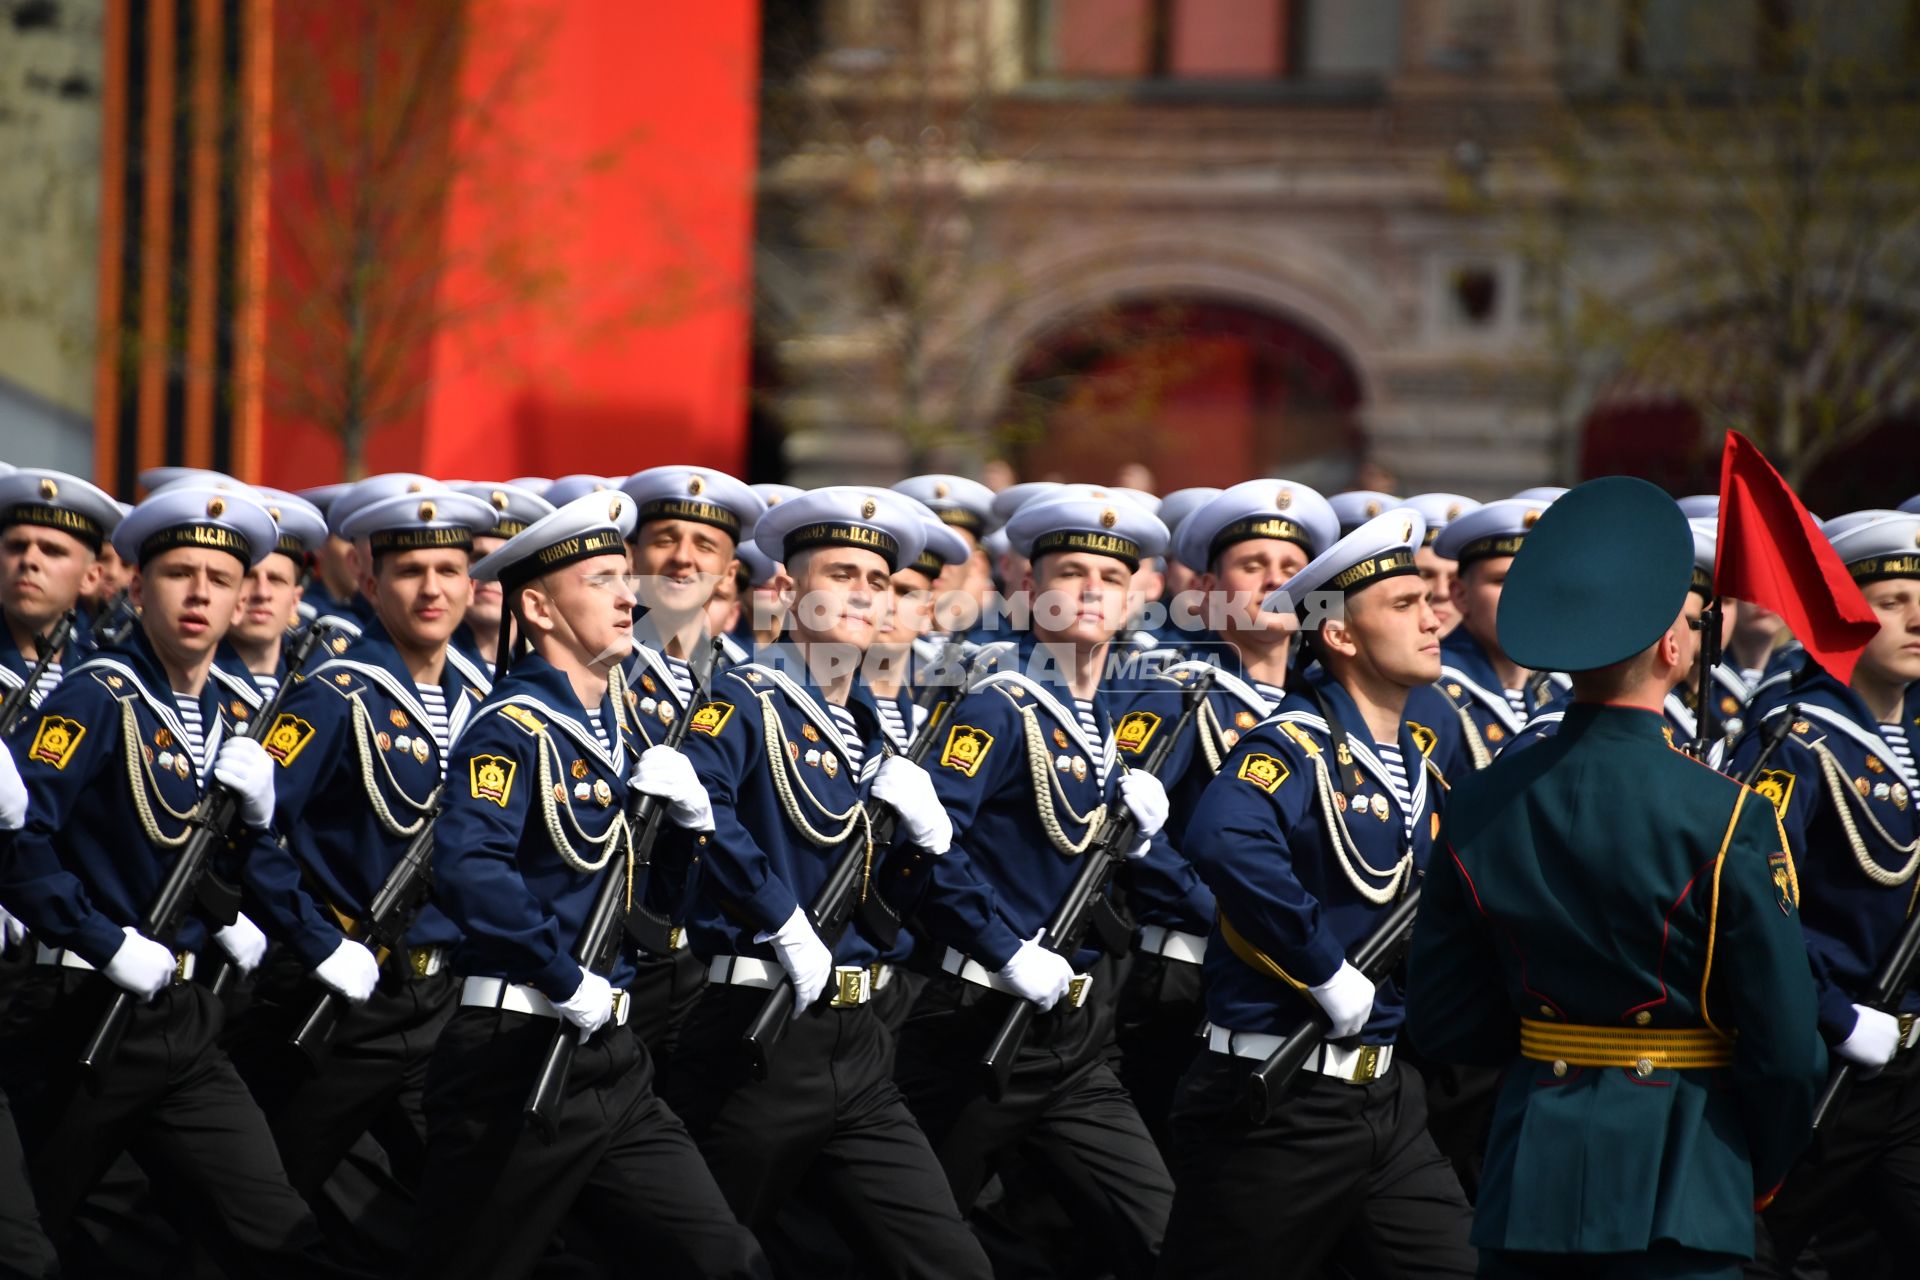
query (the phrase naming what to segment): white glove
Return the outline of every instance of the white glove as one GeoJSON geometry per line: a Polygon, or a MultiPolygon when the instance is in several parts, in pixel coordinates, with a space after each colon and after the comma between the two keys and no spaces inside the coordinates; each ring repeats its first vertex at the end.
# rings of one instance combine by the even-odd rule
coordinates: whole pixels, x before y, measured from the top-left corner
{"type": "Polygon", "coordinates": [[[0,831],[16,830],[24,825],[27,813],[28,799],[26,788],[9,749],[0,740],[0,831]]]}
{"type": "Polygon", "coordinates": [[[1350,963],[1344,960],[1336,973],[1325,983],[1309,988],[1309,993],[1327,1014],[1332,1024],[1327,1034],[1327,1039],[1338,1040],[1356,1036],[1365,1026],[1371,1014],[1375,995],[1375,985],[1350,963]]]}
{"type": "Polygon", "coordinates": [[[668,804],[670,817],[677,826],[694,831],[713,831],[714,821],[710,799],[689,758],[675,748],[656,744],[644,751],[629,782],[631,788],[644,794],[655,796],[668,804]]]}
{"type": "Polygon", "coordinates": [[[584,1043],[613,1016],[613,998],[611,986],[607,979],[582,967],[580,982],[571,996],[564,1001],[555,1003],[555,1009],[563,1019],[580,1029],[580,1042],[584,1043]]]}
{"type": "Polygon", "coordinates": [[[344,938],[332,954],[318,966],[314,974],[321,982],[354,1004],[363,1003],[371,996],[379,980],[379,964],[367,947],[350,938],[344,938]]]}
{"type": "Polygon", "coordinates": [[[274,809],[273,764],[261,744],[249,738],[233,737],[222,744],[216,757],[214,771],[215,779],[233,790],[241,799],[241,819],[247,827],[259,830],[271,826],[274,809]]]}
{"type": "Polygon", "coordinates": [[[1014,988],[1021,997],[1033,1002],[1043,1011],[1049,1010],[1067,994],[1069,986],[1075,975],[1071,965],[1066,959],[1041,945],[1038,933],[1035,938],[1025,941],[997,975],[1014,988]]]}
{"type": "Polygon", "coordinates": [[[935,792],[930,776],[924,768],[900,756],[887,756],[880,765],[872,782],[871,796],[895,811],[910,843],[936,855],[944,854],[950,846],[953,832],[950,818],[935,792]]]}
{"type": "Polygon", "coordinates": [[[107,965],[105,973],[112,982],[145,1000],[150,1000],[170,983],[175,973],[176,961],[170,950],[131,927],[123,927],[125,939],[107,965]]]}
{"type": "Polygon", "coordinates": [[[1151,838],[1162,829],[1170,812],[1170,804],[1163,785],[1157,777],[1144,770],[1129,770],[1122,773],[1118,783],[1119,796],[1135,817],[1140,835],[1151,838]]]}
{"type": "Polygon", "coordinates": [[[268,941],[263,932],[244,914],[239,914],[234,923],[215,931],[215,939],[231,958],[243,974],[250,974],[258,967],[266,952],[268,941]]]}
{"type": "Polygon", "coordinates": [[[24,942],[28,934],[25,924],[3,907],[0,907],[0,949],[9,949],[24,942]]]}
{"type": "Polygon", "coordinates": [[[1879,1010],[1855,1004],[1857,1019],[1854,1030],[1835,1050],[1841,1057],[1859,1066],[1871,1069],[1881,1068],[1891,1061],[1899,1045],[1899,1024],[1896,1018],[1879,1010]]]}
{"type": "Polygon", "coordinates": [[[775,933],[756,935],[756,941],[769,942],[775,947],[779,962],[793,980],[795,991],[794,1017],[798,1018],[816,1001],[825,989],[833,970],[832,952],[818,937],[804,911],[797,907],[791,917],[775,933]]]}

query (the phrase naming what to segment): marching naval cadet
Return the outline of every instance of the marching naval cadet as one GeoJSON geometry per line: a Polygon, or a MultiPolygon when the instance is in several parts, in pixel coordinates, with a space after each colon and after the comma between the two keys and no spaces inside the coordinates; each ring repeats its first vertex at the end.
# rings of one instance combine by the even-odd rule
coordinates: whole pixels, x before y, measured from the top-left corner
{"type": "MultiPolygon", "coordinates": [[[[120,505],[95,485],[61,472],[25,467],[0,478],[0,623],[0,696],[19,689],[39,657],[36,641],[89,591],[101,573],[96,559],[122,515],[120,505]]],[[[85,623],[78,619],[65,648],[48,666],[28,700],[36,707],[91,647],[85,623]]]]}
{"type": "MultiPolygon", "coordinates": [[[[310,621],[319,614],[351,615],[351,603],[358,590],[353,545],[332,532],[329,524],[329,533],[315,557],[314,577],[302,602],[302,620],[310,621]]],[[[327,516],[334,501],[354,487],[354,482],[340,482],[297,490],[296,494],[327,516]]]]}
{"type": "Polygon", "coordinates": [[[1365,490],[1349,490],[1332,495],[1329,501],[1339,523],[1340,536],[1344,536],[1386,511],[1404,505],[1401,498],[1384,492],[1365,490]]]}
{"type": "Polygon", "coordinates": [[[729,662],[747,661],[761,648],[771,644],[779,638],[782,613],[780,594],[785,570],[763,553],[752,542],[736,547],[736,555],[746,573],[747,589],[743,596],[743,609],[735,638],[737,653],[730,650],[729,662]]]}
{"type": "Polygon", "coordinates": [[[1574,672],[1574,702],[1553,738],[1499,759],[1453,788],[1408,956],[1408,1035],[1428,1059],[1503,1070],[1472,1232],[1484,1276],[1734,1276],[1754,1243],[1754,1213],[1802,1147],[1826,1056],[1813,1029],[1814,993],[1799,938],[1794,867],[1774,815],[1760,797],[1668,746],[1661,701],[1688,666],[1691,536],[1672,499],[1646,482],[1616,476],[1583,484],[1548,509],[1515,559],[1497,615],[1499,631],[1515,663],[1574,672]]]}
{"type": "Polygon", "coordinates": [[[1200,486],[1180,489],[1169,493],[1162,500],[1157,516],[1167,528],[1169,536],[1164,601],[1169,606],[1169,619],[1160,636],[1162,644],[1178,646],[1184,642],[1185,633],[1171,611],[1182,593],[1190,590],[1202,569],[1187,565],[1177,558],[1179,527],[1186,517],[1204,506],[1222,492],[1218,487],[1200,486]]]}
{"type": "MultiPolygon", "coordinates": [[[[717,677],[709,700],[696,710],[683,745],[711,802],[711,813],[692,823],[676,808],[673,821],[698,831],[699,881],[689,928],[694,952],[709,962],[709,984],[682,1031],[662,1090],[693,1136],[728,1201],[779,1264],[790,1246],[774,1219],[800,1190],[835,1204],[850,1245],[867,1269],[885,1275],[986,1276],[989,1264],[957,1209],[935,1157],[890,1078],[891,1039],[871,1004],[878,950],[856,919],[831,947],[817,935],[807,909],[836,865],[869,837],[869,798],[899,814],[895,857],[915,852],[937,863],[951,841],[951,827],[923,769],[891,753],[858,669],[891,597],[891,573],[919,558],[923,537],[918,504],[888,490],[841,486],[786,499],[760,519],[754,537],[762,551],[786,565],[794,593],[787,640],[717,677]],[[741,1040],[772,989],[791,979],[795,1015],[781,1041],[768,1050],[765,1079],[755,1079],[741,1040]]],[[[863,888],[884,876],[889,850],[868,849],[863,888]]]]}
{"type": "Polygon", "coordinates": [[[317,508],[288,492],[255,486],[247,491],[265,506],[277,524],[275,549],[248,572],[242,593],[241,610],[217,656],[210,675],[252,712],[259,710],[289,676],[284,652],[290,631],[301,623],[299,611],[309,556],[318,550],[328,535],[325,522],[317,508]]]}
{"type": "Polygon", "coordinates": [[[1326,675],[1319,684],[1289,692],[1277,715],[1240,739],[1188,825],[1182,846],[1218,899],[1205,952],[1207,1044],[1181,1083],[1172,1114],[1173,1170],[1178,1189],[1161,1270],[1166,1276],[1240,1275],[1248,1257],[1284,1257],[1302,1275],[1331,1259],[1365,1275],[1471,1275],[1470,1212],[1453,1171],[1428,1134],[1421,1077],[1393,1060],[1406,1006],[1393,980],[1376,985],[1345,958],[1416,884],[1428,861],[1439,819],[1435,784],[1404,716],[1407,692],[1435,679],[1439,664],[1438,626],[1413,559],[1425,532],[1416,510],[1396,507],[1368,521],[1316,557],[1265,602],[1268,611],[1295,610],[1326,675]],[[1318,1005],[1331,1023],[1327,1036],[1263,1122],[1247,1115],[1248,1076],[1318,1005]]]}
{"type": "Polygon", "coordinates": [[[1041,935],[1114,811],[1123,805],[1137,818],[1142,839],[1123,856],[1144,857],[1167,814],[1166,792],[1152,774],[1123,768],[1101,686],[1108,648],[1127,618],[1137,563],[1164,550],[1165,528],[1139,505],[1101,489],[1076,485],[1072,496],[1044,498],[1019,509],[1006,527],[1012,549],[1031,566],[1022,587],[1034,604],[1032,624],[991,670],[977,672],[929,755],[936,789],[958,835],[945,858],[935,859],[912,922],[940,963],[901,1032],[897,1078],[943,1164],[961,1210],[972,1211],[988,1181],[1024,1148],[1044,1148],[1042,1167],[1065,1171],[1048,1186],[1086,1232],[1080,1242],[1121,1276],[1151,1272],[1173,1192],[1162,1158],[1106,1057],[1120,965],[1090,945],[1071,960],[1042,945],[1041,935]],[[973,1065],[1003,1020],[1010,995],[1040,1008],[998,1102],[988,1097],[973,1065]]]}
{"type": "Polygon", "coordinates": [[[652,1057],[628,1023],[631,956],[623,951],[608,974],[588,971],[573,954],[605,875],[633,876],[627,788],[652,785],[688,810],[708,808],[687,759],[665,745],[640,749],[618,671],[631,643],[634,603],[623,543],[637,519],[633,498],[617,492],[588,494],[537,520],[474,565],[475,580],[499,583],[512,632],[530,641],[532,652],[513,660],[454,748],[444,809],[437,826],[436,895],[461,935],[454,965],[464,976],[458,1008],[433,1047],[425,1100],[429,1140],[411,1275],[516,1277],[533,1273],[572,1211],[611,1267],[625,1271],[639,1258],[677,1275],[732,1276],[768,1275],[759,1246],[731,1212],[683,1127],[652,1090],[652,1057]],[[551,1143],[530,1130],[520,1114],[558,1021],[579,1029],[581,1039],[551,1143]]]}
{"type": "MultiPolygon", "coordinates": [[[[429,902],[405,930],[405,945],[382,959],[350,934],[416,834],[435,817],[449,749],[481,699],[478,689],[446,656],[470,594],[469,550],[473,533],[493,527],[497,512],[486,502],[443,488],[403,491],[356,508],[338,532],[363,553],[360,590],[372,613],[352,646],[302,675],[263,740],[276,779],[278,827],[286,843],[261,846],[245,865],[247,899],[279,946],[257,978],[252,1007],[237,1029],[230,1050],[268,1117],[293,1184],[312,1200],[349,1148],[372,1127],[397,1180],[381,1198],[391,1208],[417,1176],[424,1126],[419,1107],[429,1054],[459,994],[445,956],[459,934],[440,908],[429,902]],[[318,1072],[285,1044],[323,986],[350,1003],[318,1072]]],[[[328,1216],[329,1232],[374,1256],[395,1243],[328,1216]]]]}
{"type": "Polygon", "coordinates": [[[275,545],[275,524],[264,508],[242,493],[188,484],[148,498],[113,530],[121,555],[137,567],[132,589],[141,622],[122,648],[90,657],[43,703],[20,764],[29,795],[27,821],[0,863],[0,892],[38,939],[39,968],[6,1009],[0,1068],[16,1105],[42,1220],[64,1249],[78,1204],[122,1150],[133,1150],[153,1181],[182,1189],[174,1220],[234,1274],[327,1275],[313,1213],[291,1187],[259,1110],[217,1044],[224,1012],[212,990],[191,980],[211,938],[244,969],[258,962],[266,940],[244,917],[217,929],[192,913],[164,945],[138,931],[176,857],[193,833],[190,815],[215,779],[233,790],[241,804],[231,843],[214,861],[226,875],[271,843],[273,768],[259,744],[239,736],[207,669],[237,607],[243,574],[275,545]],[[117,986],[141,1000],[97,1091],[82,1088],[76,1060],[117,986]]]}
{"type": "Polygon", "coordinates": [[[1262,612],[1261,603],[1338,537],[1338,522],[1325,498],[1307,486],[1281,478],[1235,484],[1184,519],[1171,556],[1198,569],[1196,587],[1212,627],[1188,636],[1187,659],[1149,680],[1109,685],[1121,760],[1137,766],[1156,745],[1158,734],[1177,731],[1186,685],[1211,667],[1214,680],[1191,726],[1171,750],[1165,770],[1171,813],[1149,856],[1129,866],[1122,880],[1141,933],[1115,1016],[1121,1078],[1162,1151],[1169,1149],[1167,1118],[1177,1084],[1202,1046],[1194,1032],[1204,1019],[1200,969],[1215,910],[1214,896],[1179,850],[1184,832],[1223,761],[1244,734],[1271,715],[1283,698],[1295,621],[1289,614],[1262,612]]]}
{"type": "MultiPolygon", "coordinates": [[[[499,549],[506,542],[555,509],[543,496],[529,489],[512,484],[457,482],[447,487],[489,503],[497,513],[493,527],[474,536],[473,555],[476,561],[499,549]]],[[[479,674],[482,689],[489,689],[496,662],[502,610],[500,589],[496,581],[476,581],[468,609],[452,643],[479,674]]]]}
{"type": "Polygon", "coordinates": [[[1753,785],[1777,810],[1798,877],[1799,916],[1817,993],[1819,1030],[1833,1054],[1863,1071],[1765,1217],[1782,1272],[1789,1271],[1814,1232],[1850,1205],[1863,1204],[1887,1251],[1897,1255],[1920,1240],[1920,1180],[1910,1156],[1920,1128],[1919,997],[1911,986],[1893,1010],[1868,1005],[1869,991],[1912,913],[1916,867],[1920,867],[1920,772],[1915,769],[1913,743],[1920,730],[1920,548],[1920,515],[1894,515],[1841,532],[1832,544],[1879,619],[1882,628],[1860,656],[1847,686],[1811,662],[1768,704],[1756,702],[1749,730],[1733,751],[1729,772],[1742,778],[1758,756],[1765,728],[1792,714],[1789,732],[1753,785]]]}
{"type": "Polygon", "coordinates": [[[968,553],[958,561],[949,561],[932,588],[937,610],[936,623],[940,633],[963,635],[975,625],[988,603],[992,587],[992,564],[980,541],[992,527],[993,492],[977,481],[948,473],[910,477],[892,486],[893,490],[923,503],[961,538],[968,553]]]}
{"type": "Polygon", "coordinates": [[[1458,571],[1458,563],[1437,553],[1433,546],[1446,526],[1462,516],[1479,509],[1482,504],[1458,494],[1436,492],[1416,495],[1407,499],[1405,504],[1420,512],[1427,525],[1425,543],[1416,554],[1416,564],[1430,591],[1430,603],[1441,626],[1442,640],[1458,626],[1460,615],[1452,600],[1452,585],[1458,571]]]}
{"type": "MultiPolygon", "coordinates": [[[[623,686],[641,743],[662,742],[677,719],[693,711],[694,677],[689,662],[707,647],[711,634],[706,610],[721,580],[732,574],[741,542],[748,539],[767,508],[749,486],[724,472],[682,464],[642,469],[619,486],[635,503],[636,517],[627,546],[638,597],[632,633],[632,656],[623,666],[623,686]]],[[[690,951],[685,927],[694,851],[686,841],[668,837],[656,848],[643,909],[665,926],[654,937],[662,952],[645,951],[636,958],[633,1023],[640,1038],[656,1057],[667,1058],[678,1030],[705,986],[705,965],[690,951]]]]}
{"type": "MultiPolygon", "coordinates": [[[[344,533],[346,523],[363,507],[398,496],[442,487],[438,481],[416,473],[393,473],[379,474],[345,486],[328,498],[323,509],[328,521],[330,537],[318,560],[324,591],[314,595],[317,616],[330,618],[330,628],[337,633],[328,643],[329,651],[340,654],[375,614],[360,585],[368,563],[367,549],[344,533]],[[341,594],[334,595],[332,568],[338,550],[345,582],[341,594]]],[[[319,505],[313,496],[323,490],[305,490],[300,494],[319,505]]]]}
{"type": "Polygon", "coordinates": [[[1438,556],[1458,562],[1452,598],[1462,622],[1442,643],[1443,661],[1438,687],[1446,695],[1474,768],[1483,768],[1530,719],[1561,701],[1564,687],[1545,673],[1530,672],[1513,662],[1500,647],[1495,622],[1502,586],[1514,556],[1546,505],[1517,498],[1489,503],[1451,522],[1433,545],[1438,556]]]}

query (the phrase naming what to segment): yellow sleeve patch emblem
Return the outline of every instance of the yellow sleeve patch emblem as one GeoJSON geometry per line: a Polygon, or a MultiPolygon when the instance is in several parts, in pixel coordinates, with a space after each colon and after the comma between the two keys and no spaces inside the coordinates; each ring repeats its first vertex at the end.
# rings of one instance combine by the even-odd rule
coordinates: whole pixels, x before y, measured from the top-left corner
{"type": "Polygon", "coordinates": [[[993,735],[968,725],[955,725],[949,732],[940,760],[942,766],[954,768],[970,778],[976,775],[994,741],[993,735]]]}
{"type": "Polygon", "coordinates": [[[1145,711],[1131,711],[1122,717],[1115,729],[1115,741],[1120,750],[1137,755],[1142,753],[1161,723],[1161,716],[1145,711]]]}
{"type": "Polygon", "coordinates": [[[283,767],[290,766],[315,734],[315,727],[306,721],[289,713],[282,713],[274,722],[263,740],[263,748],[270,757],[283,767]]]}
{"type": "Polygon", "coordinates": [[[507,803],[518,761],[503,756],[484,754],[472,757],[469,762],[471,795],[474,799],[490,801],[504,808],[507,803]]]}
{"type": "Polygon", "coordinates": [[[1408,721],[1407,725],[1410,737],[1423,756],[1430,756],[1437,742],[1437,735],[1434,730],[1415,722],[1408,721]]]}
{"type": "Polygon", "coordinates": [[[1778,816],[1784,820],[1789,807],[1796,777],[1791,771],[1770,769],[1763,771],[1753,785],[1755,791],[1772,804],[1778,816]]]}
{"type": "Polygon", "coordinates": [[[63,770],[70,761],[86,732],[85,727],[73,719],[49,714],[42,719],[28,752],[29,759],[63,770]]]}
{"type": "Polygon", "coordinates": [[[1277,757],[1263,753],[1251,753],[1242,760],[1237,771],[1237,778],[1249,782],[1271,795],[1290,775],[1290,771],[1285,763],[1277,757]]]}
{"type": "Polygon", "coordinates": [[[1771,853],[1768,857],[1770,877],[1774,886],[1777,904],[1783,913],[1790,915],[1800,902],[1797,878],[1790,855],[1783,851],[1771,853]]]}
{"type": "Polygon", "coordinates": [[[717,737],[731,717],[735,709],[732,703],[711,701],[704,704],[694,712],[689,725],[691,731],[703,733],[711,737],[717,737]]]}

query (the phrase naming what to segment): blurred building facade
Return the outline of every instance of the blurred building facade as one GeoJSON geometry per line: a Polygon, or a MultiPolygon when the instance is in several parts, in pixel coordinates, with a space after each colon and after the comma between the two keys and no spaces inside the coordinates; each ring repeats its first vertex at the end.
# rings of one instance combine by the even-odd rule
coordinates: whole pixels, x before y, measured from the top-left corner
{"type": "MultiPolygon", "coordinates": [[[[1582,5],[1485,0],[820,0],[783,26],[769,22],[758,259],[760,396],[796,482],[1007,458],[1021,476],[1107,480],[1124,461],[1147,462],[1162,490],[1280,472],[1338,488],[1354,482],[1485,495],[1632,466],[1645,451],[1683,451],[1700,424],[1681,393],[1597,362],[1552,357],[1563,297],[1524,246],[1540,220],[1576,239],[1567,254],[1615,283],[1624,306],[1669,307],[1660,256],[1624,227],[1565,209],[1551,164],[1534,159],[1558,107],[1708,57],[1729,84],[1758,73],[1759,26],[1795,4],[1604,0],[1582,5]]],[[[1913,50],[1912,5],[1851,0],[1843,25],[1862,46],[1913,50]]],[[[1676,487],[1699,483],[1700,458],[1676,456],[1649,468],[1676,487]]]]}

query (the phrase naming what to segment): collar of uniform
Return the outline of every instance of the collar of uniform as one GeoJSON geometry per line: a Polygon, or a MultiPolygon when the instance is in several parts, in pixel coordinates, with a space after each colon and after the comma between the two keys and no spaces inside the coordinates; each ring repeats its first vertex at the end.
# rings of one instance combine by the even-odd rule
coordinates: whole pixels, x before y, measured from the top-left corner
{"type": "Polygon", "coordinates": [[[1698,734],[1698,719],[1678,690],[1668,692],[1663,704],[1663,713],[1675,729],[1677,737],[1689,742],[1698,734]]]}
{"type": "Polygon", "coordinates": [[[1438,682],[1442,686],[1457,679],[1485,707],[1497,717],[1508,732],[1517,732],[1524,726],[1527,716],[1516,716],[1505,697],[1504,690],[1484,649],[1463,627],[1458,627],[1441,642],[1442,676],[1438,682]]]}
{"type": "MultiPolygon", "coordinates": [[[[1907,775],[1899,760],[1880,732],[1880,724],[1856,692],[1833,677],[1823,669],[1814,666],[1812,673],[1794,682],[1790,693],[1783,694],[1766,716],[1770,719],[1781,711],[1781,703],[1797,703],[1803,716],[1851,739],[1857,746],[1876,755],[1911,788],[1920,789],[1920,780],[1907,775]]],[[[1914,731],[1915,701],[1910,688],[1902,719],[1914,731]]]]}
{"type": "Polygon", "coordinates": [[[616,773],[622,772],[620,763],[625,751],[625,709],[616,705],[611,683],[599,709],[608,733],[611,753],[603,751],[569,678],[537,653],[527,653],[517,660],[487,703],[491,706],[511,698],[531,698],[583,748],[616,773]]]}
{"type": "Polygon", "coordinates": [[[1561,735],[1598,734],[1605,738],[1667,746],[1665,734],[1666,718],[1664,712],[1622,704],[1575,701],[1567,704],[1561,722],[1561,735]]]}
{"type": "Polygon", "coordinates": [[[265,697],[252,673],[228,640],[223,639],[216,653],[210,676],[218,680],[251,708],[257,709],[264,704],[265,697]]]}
{"type": "MultiPolygon", "coordinates": [[[[169,679],[143,629],[136,625],[121,647],[87,659],[83,666],[111,666],[116,672],[132,676],[139,694],[156,716],[182,742],[187,741],[169,679]]],[[[209,676],[199,694],[204,750],[203,773],[210,769],[212,761],[223,739],[225,722],[221,715],[223,686],[209,676]]]]}
{"type": "MultiPolygon", "coordinates": [[[[1328,679],[1315,683],[1344,730],[1356,766],[1371,774],[1395,809],[1401,808],[1391,775],[1374,750],[1374,743],[1356,704],[1343,686],[1328,679]]],[[[1428,808],[1428,772],[1423,765],[1425,757],[1413,741],[1403,715],[1396,744],[1401,753],[1415,823],[1414,840],[1423,838],[1418,819],[1428,808]]],[[[1329,739],[1327,750],[1332,752],[1331,733],[1316,702],[1304,693],[1292,691],[1275,710],[1275,719],[1304,725],[1329,739]]],[[[1328,767],[1336,769],[1343,767],[1333,760],[1328,767]]]]}
{"type": "MultiPolygon", "coordinates": [[[[815,681],[802,655],[792,642],[781,640],[761,650],[749,666],[763,667],[787,678],[807,694],[830,722],[829,704],[823,689],[815,681]]],[[[845,707],[855,712],[856,720],[869,735],[869,746],[873,745],[868,727],[877,724],[878,712],[871,690],[864,679],[855,677],[845,707]]]]}
{"type": "MultiPolygon", "coordinates": [[[[375,616],[369,618],[363,627],[360,635],[340,656],[346,660],[379,667],[391,676],[402,688],[411,691],[415,686],[413,678],[382,622],[375,616]]],[[[447,704],[450,718],[461,699],[461,695],[471,690],[476,694],[485,692],[457,665],[448,661],[443,666],[441,685],[447,693],[447,704]]]]}

